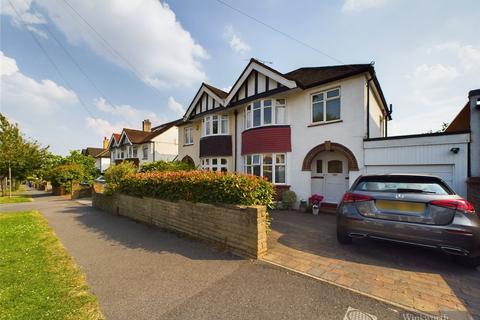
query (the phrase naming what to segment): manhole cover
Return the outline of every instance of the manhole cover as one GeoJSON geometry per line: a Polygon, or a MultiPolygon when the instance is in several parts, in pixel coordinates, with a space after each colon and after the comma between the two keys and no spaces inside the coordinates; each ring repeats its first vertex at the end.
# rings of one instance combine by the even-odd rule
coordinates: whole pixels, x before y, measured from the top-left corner
{"type": "Polygon", "coordinates": [[[360,310],[349,307],[345,315],[344,320],[377,320],[377,317],[373,315],[360,311],[360,310]]]}

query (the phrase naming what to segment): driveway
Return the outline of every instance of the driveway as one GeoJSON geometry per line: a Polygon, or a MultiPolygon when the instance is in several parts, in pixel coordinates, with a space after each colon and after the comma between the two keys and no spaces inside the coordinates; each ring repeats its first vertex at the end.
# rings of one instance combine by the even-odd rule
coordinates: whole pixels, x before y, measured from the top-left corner
{"type": "Polygon", "coordinates": [[[335,216],[323,214],[316,216],[299,212],[277,211],[272,213],[272,231],[269,237],[268,253],[264,260],[278,264],[326,281],[399,305],[438,315],[440,311],[454,310],[457,317],[465,317],[465,310],[480,320],[480,272],[457,264],[441,253],[426,249],[364,239],[355,240],[351,246],[340,246],[336,240],[335,216]]]}
{"type": "MultiPolygon", "coordinates": [[[[351,319],[344,316],[351,307],[382,319],[398,319],[404,310],[362,295],[259,261],[244,260],[227,253],[221,252],[203,243],[185,238],[124,218],[110,215],[83,204],[60,197],[52,197],[38,192],[34,202],[14,205],[0,205],[0,211],[27,210],[37,209],[45,216],[65,247],[85,273],[89,285],[98,298],[102,311],[108,319],[340,319],[351,319]]],[[[350,310],[353,316],[358,311],[350,310]]]]}

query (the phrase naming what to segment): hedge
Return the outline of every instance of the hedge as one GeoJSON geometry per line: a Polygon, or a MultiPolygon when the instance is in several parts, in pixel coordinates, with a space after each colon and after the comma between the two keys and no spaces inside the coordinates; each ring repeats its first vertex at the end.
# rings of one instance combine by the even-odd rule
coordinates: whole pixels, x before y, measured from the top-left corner
{"type": "Polygon", "coordinates": [[[66,164],[62,165],[59,165],[51,169],[49,173],[49,177],[51,182],[53,186],[57,186],[64,187],[67,192],[71,192],[71,185],[72,181],[80,181],[85,178],[85,174],[82,166],[78,164],[66,164]]]}
{"type": "Polygon", "coordinates": [[[188,171],[193,170],[196,168],[194,166],[185,162],[179,161],[157,161],[155,162],[147,163],[141,166],[140,172],[147,172],[158,171],[162,172],[167,171],[188,171]]]}
{"type": "Polygon", "coordinates": [[[180,171],[176,172],[155,172],[131,174],[121,180],[117,190],[122,193],[129,195],[144,197],[142,196],[152,197],[174,202],[180,200],[184,200],[192,202],[232,204],[245,205],[264,205],[271,209],[273,202],[274,188],[272,184],[263,178],[249,175],[229,173],[218,173],[206,171],[180,171]]]}

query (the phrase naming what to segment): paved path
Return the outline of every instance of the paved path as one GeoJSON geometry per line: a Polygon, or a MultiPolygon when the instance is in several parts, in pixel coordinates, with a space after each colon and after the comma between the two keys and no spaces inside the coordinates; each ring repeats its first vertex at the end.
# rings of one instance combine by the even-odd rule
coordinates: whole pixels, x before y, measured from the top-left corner
{"type": "Polygon", "coordinates": [[[336,240],[335,216],[327,215],[314,216],[297,212],[278,211],[273,213],[272,233],[269,238],[268,253],[264,260],[272,262],[348,288],[400,305],[433,314],[446,313],[451,315],[452,309],[457,317],[465,318],[465,310],[480,320],[480,271],[456,264],[443,254],[436,251],[364,239],[354,241],[353,245],[345,246],[339,245],[336,240]]]}
{"type": "Polygon", "coordinates": [[[108,319],[343,319],[349,307],[374,315],[379,319],[399,319],[400,309],[367,297],[261,262],[242,260],[229,254],[219,252],[202,243],[184,238],[123,218],[109,215],[82,204],[59,197],[37,197],[33,203],[10,205],[0,205],[0,211],[37,209],[41,211],[66,248],[86,274],[87,281],[99,299],[102,310],[108,319]]]}

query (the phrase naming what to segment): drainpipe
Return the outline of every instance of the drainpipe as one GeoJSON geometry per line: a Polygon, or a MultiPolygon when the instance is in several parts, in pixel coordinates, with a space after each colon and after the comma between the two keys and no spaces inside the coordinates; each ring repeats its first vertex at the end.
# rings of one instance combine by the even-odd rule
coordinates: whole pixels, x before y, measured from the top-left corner
{"type": "Polygon", "coordinates": [[[237,172],[237,119],[238,111],[236,110],[234,110],[234,171],[237,172]]]}
{"type": "Polygon", "coordinates": [[[374,80],[371,78],[367,80],[367,118],[366,122],[367,130],[367,139],[370,138],[370,126],[369,128],[370,120],[370,85],[370,81],[374,80]]]}

